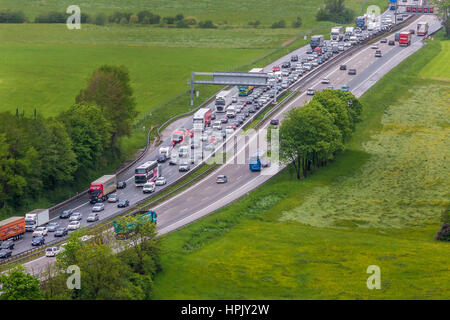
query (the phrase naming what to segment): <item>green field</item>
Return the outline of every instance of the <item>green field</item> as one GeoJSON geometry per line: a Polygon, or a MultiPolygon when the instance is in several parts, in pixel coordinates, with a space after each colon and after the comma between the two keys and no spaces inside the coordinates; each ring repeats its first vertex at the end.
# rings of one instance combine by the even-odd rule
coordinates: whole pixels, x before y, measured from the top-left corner
{"type": "Polygon", "coordinates": [[[436,242],[433,238],[440,226],[440,214],[449,203],[448,149],[450,139],[448,97],[450,90],[448,83],[424,79],[418,74],[445,49],[449,41],[434,41],[409,58],[382,79],[362,99],[364,106],[363,119],[344,153],[332,164],[315,172],[308,179],[300,181],[295,180],[293,171],[285,170],[262,187],[229,206],[195,223],[164,238],[163,272],[156,278],[154,299],[450,299],[449,243],[436,242]],[[366,287],[367,269],[372,264],[381,268],[381,290],[370,290],[366,287]]]}
{"type": "MultiPolygon", "coordinates": [[[[199,0],[195,1],[185,0],[168,1],[164,0],[79,0],[76,4],[80,6],[82,12],[90,14],[101,12],[108,14],[116,11],[131,12],[136,13],[141,10],[146,9],[162,16],[172,16],[182,12],[185,17],[194,16],[201,20],[209,19],[219,24],[246,25],[250,21],[260,20],[262,24],[269,25],[284,18],[288,23],[295,20],[297,16],[301,16],[305,22],[312,22],[317,8],[323,4],[323,0],[316,1],[306,0],[279,0],[275,2],[271,0],[249,0],[245,1],[235,0],[199,0]]],[[[64,12],[68,6],[73,5],[73,1],[67,0],[3,0],[0,4],[0,10],[9,8],[23,10],[31,20],[40,13],[55,10],[64,12]]],[[[368,4],[374,4],[387,8],[387,1],[379,0],[368,1],[354,0],[347,0],[346,5],[354,10],[357,15],[360,11],[362,2],[366,8],[368,4]]]]}
{"type": "MultiPolygon", "coordinates": [[[[427,65],[421,72],[420,75],[421,77],[429,79],[433,79],[441,81],[445,81],[450,82],[450,41],[445,41],[447,42],[442,42],[442,49],[440,53],[431,61],[427,65]]],[[[450,98],[447,95],[447,102],[450,98]]]]}

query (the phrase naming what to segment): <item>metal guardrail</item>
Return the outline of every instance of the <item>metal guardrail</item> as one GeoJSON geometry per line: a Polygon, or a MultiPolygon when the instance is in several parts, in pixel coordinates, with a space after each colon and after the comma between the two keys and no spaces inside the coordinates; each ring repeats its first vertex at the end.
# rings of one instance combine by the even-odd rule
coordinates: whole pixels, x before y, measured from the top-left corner
{"type": "MultiPolygon", "coordinates": [[[[318,66],[314,71],[323,70],[332,63],[336,63],[349,56],[359,49],[361,46],[375,42],[384,37],[386,33],[391,33],[401,29],[406,22],[412,19],[417,20],[418,16],[410,16],[401,23],[398,24],[390,30],[382,33],[370,39],[370,38],[358,44],[345,52],[330,59],[318,66]]],[[[37,255],[44,253],[47,248],[64,242],[66,238],[59,240],[55,240],[46,244],[47,245],[34,249],[30,249],[12,257],[1,261],[0,265],[16,263],[37,255]]],[[[185,183],[156,200],[152,201],[144,206],[130,212],[135,213],[143,209],[148,209],[156,203],[162,201],[185,187],[193,181],[195,181],[215,170],[219,165],[209,168],[193,179],[185,183]]],[[[131,209],[124,209],[109,217],[101,223],[90,227],[90,231],[95,232],[99,229],[106,229],[112,227],[112,223],[114,219],[123,214],[127,213],[131,209]]],[[[254,127],[258,127],[266,121],[270,115],[278,111],[298,91],[294,91],[287,96],[263,117],[254,127]]],[[[303,77],[288,88],[280,92],[279,97],[294,87],[298,87],[320,76],[322,73],[312,72],[303,77]]],[[[143,157],[147,151],[149,146],[150,135],[154,128],[150,128],[147,135],[147,143],[145,149],[137,158],[117,171],[116,174],[120,174],[128,169],[143,157]]],[[[184,114],[175,116],[170,119],[160,126],[157,131],[168,123],[184,116],[191,114],[206,104],[210,103],[215,96],[214,95],[194,109],[184,114]]],[[[166,189],[178,184],[180,180],[185,178],[199,170],[204,165],[206,160],[185,174],[178,179],[167,185],[166,189]]],[[[269,102],[245,122],[241,129],[243,129],[249,125],[265,110],[270,106],[271,100],[269,102]]],[[[86,191],[63,202],[50,208],[49,210],[54,210],[78,198],[88,192],[86,191]]],[[[149,200],[145,198],[133,205],[136,207],[149,200]]],[[[164,190],[160,190],[152,195],[164,192],[164,190]]],[[[214,156],[216,151],[210,154],[214,156]]]]}

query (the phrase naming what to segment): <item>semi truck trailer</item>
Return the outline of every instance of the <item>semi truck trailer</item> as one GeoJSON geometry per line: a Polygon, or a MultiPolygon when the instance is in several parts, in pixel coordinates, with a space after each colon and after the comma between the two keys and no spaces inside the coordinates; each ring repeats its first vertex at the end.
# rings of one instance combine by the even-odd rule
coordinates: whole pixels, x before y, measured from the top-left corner
{"type": "Polygon", "coordinates": [[[233,91],[231,90],[225,90],[220,92],[216,95],[215,104],[217,113],[218,112],[224,112],[226,111],[226,107],[232,103],[233,91]]]}
{"type": "Polygon", "coordinates": [[[315,36],[311,36],[310,42],[310,46],[312,50],[315,50],[316,47],[321,47],[323,45],[324,41],[324,36],[322,35],[313,35],[315,36]]]}
{"type": "Polygon", "coordinates": [[[48,223],[49,221],[49,210],[47,209],[36,209],[25,215],[25,227],[26,231],[33,231],[38,227],[42,226],[48,223]]]}
{"type": "Polygon", "coordinates": [[[0,221],[0,241],[2,241],[10,239],[16,240],[22,237],[25,232],[26,232],[25,223],[25,217],[21,217],[15,216],[16,217],[11,217],[7,219],[0,221]]]}
{"type": "Polygon", "coordinates": [[[93,204],[107,200],[109,195],[117,190],[117,179],[116,175],[105,175],[91,183],[89,191],[89,195],[90,203],[93,204]]]}
{"type": "Polygon", "coordinates": [[[208,108],[201,108],[194,114],[193,121],[193,128],[195,131],[200,130],[202,131],[210,124],[211,120],[212,111],[208,108]]]}

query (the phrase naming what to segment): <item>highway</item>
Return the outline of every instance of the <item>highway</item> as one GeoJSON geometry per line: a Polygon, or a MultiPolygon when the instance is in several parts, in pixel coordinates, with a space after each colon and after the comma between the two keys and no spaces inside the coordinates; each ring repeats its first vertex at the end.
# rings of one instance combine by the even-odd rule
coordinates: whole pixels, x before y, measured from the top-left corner
{"type": "MultiPolygon", "coordinates": [[[[244,148],[236,153],[229,161],[214,173],[172,198],[154,208],[158,213],[158,231],[162,234],[172,231],[211,213],[237,199],[268,180],[272,176],[249,171],[248,164],[234,164],[235,158],[247,159],[249,151],[244,148]],[[228,176],[228,183],[220,185],[215,184],[215,178],[217,174],[224,174],[228,176]]],[[[359,96],[367,90],[383,75],[409,55],[419,49],[422,45],[422,38],[413,35],[413,44],[408,47],[389,46],[385,44],[379,44],[379,48],[384,55],[380,58],[374,58],[374,50],[367,46],[346,59],[342,64],[346,64],[348,68],[357,68],[357,76],[349,76],[346,71],[339,70],[339,63],[320,72],[320,78],[305,82],[300,81],[290,90],[298,90],[302,93],[276,113],[273,117],[282,120],[282,114],[292,107],[301,106],[311,98],[304,93],[307,88],[322,89],[328,86],[320,83],[321,77],[328,77],[335,88],[339,88],[343,85],[349,85],[352,92],[359,96]]],[[[126,189],[118,190],[119,197],[130,200],[131,205],[144,198],[142,191],[134,186],[134,167],[121,175],[118,180],[126,180],[128,185],[126,189]]],[[[170,182],[180,177],[177,166],[170,166],[166,162],[162,167],[163,176],[170,182]]],[[[70,208],[75,208],[84,215],[83,224],[88,224],[84,221],[90,210],[91,205],[87,203],[87,199],[82,199],[70,204],[70,208]]],[[[16,242],[14,254],[30,249],[31,234],[27,233],[23,239],[16,242]]],[[[309,46],[305,46],[265,67],[265,71],[288,60],[293,53],[304,57],[309,46]]],[[[106,210],[99,214],[103,220],[119,212],[115,204],[105,203],[106,210]]],[[[41,268],[43,264],[53,260],[43,257],[26,264],[30,268],[34,270],[41,268]]],[[[428,16],[422,19],[430,22],[430,31],[437,29],[439,25],[434,17],[428,16]]],[[[152,150],[141,162],[152,160],[156,157],[158,150],[152,150]]],[[[51,219],[67,224],[67,220],[61,220],[57,217],[63,209],[52,215],[51,219]]],[[[190,116],[186,121],[184,127],[192,128],[192,120],[190,116]]],[[[230,152],[234,144],[227,144],[227,156],[230,152]]],[[[170,138],[162,143],[162,145],[170,145],[170,138]]],[[[53,235],[49,234],[47,241],[52,239],[53,235]]],[[[244,139],[240,135],[238,140],[244,139]]],[[[414,27],[408,26],[406,30],[414,27]]],[[[263,127],[267,127],[266,123],[263,127]]]]}

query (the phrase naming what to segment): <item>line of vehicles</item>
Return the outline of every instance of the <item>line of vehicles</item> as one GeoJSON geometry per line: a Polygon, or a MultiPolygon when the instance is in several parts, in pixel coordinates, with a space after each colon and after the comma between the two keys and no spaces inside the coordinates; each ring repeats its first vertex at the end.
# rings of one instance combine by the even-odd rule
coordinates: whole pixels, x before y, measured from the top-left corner
{"type": "MultiPolygon", "coordinates": [[[[142,187],[142,193],[154,193],[157,186],[163,186],[168,181],[162,176],[161,164],[169,160],[169,164],[178,165],[180,171],[189,171],[189,165],[203,158],[203,151],[214,151],[217,144],[235,131],[249,115],[276,98],[277,94],[286,89],[305,74],[334,55],[338,54],[355,43],[366,40],[371,36],[389,28],[389,23],[385,23],[381,26],[370,31],[366,25],[371,17],[367,16],[363,19],[364,24],[358,26],[358,17],[356,21],[357,27],[333,27],[330,34],[331,40],[325,40],[323,35],[311,36],[310,46],[305,57],[293,55],[279,66],[273,66],[271,71],[267,72],[269,76],[268,85],[263,87],[247,86],[224,90],[217,94],[212,108],[202,108],[195,113],[192,120],[192,129],[179,128],[173,132],[171,146],[161,146],[155,160],[144,162],[136,167],[134,173],[134,183],[136,187],[142,187]],[[206,142],[204,148],[201,142],[206,142]]],[[[0,257],[12,256],[10,251],[14,248],[14,240],[20,239],[26,231],[33,232],[32,246],[37,246],[45,244],[45,237],[50,233],[54,233],[55,237],[67,235],[69,231],[78,229],[83,218],[82,214],[73,209],[63,211],[59,219],[69,219],[69,223],[66,227],[60,226],[58,222],[49,220],[49,214],[48,209],[38,209],[31,212],[24,217],[13,217],[0,222],[0,238],[1,244],[0,257]]],[[[92,211],[87,218],[87,222],[94,222],[99,220],[99,213],[105,209],[105,203],[117,203],[117,207],[127,207],[131,203],[126,199],[119,199],[117,193],[118,189],[126,188],[126,182],[117,180],[116,175],[105,175],[91,183],[88,193],[90,203],[93,204],[92,211]]],[[[254,171],[260,171],[263,167],[271,165],[260,151],[259,151],[249,157],[249,170],[254,171]]],[[[417,35],[426,35],[428,31],[428,24],[418,22],[417,29],[417,35]]],[[[411,42],[411,32],[406,40],[399,32],[398,38],[399,44],[411,42]]],[[[227,183],[227,176],[221,176],[216,179],[216,183],[227,183]]],[[[249,72],[264,72],[264,68],[254,68],[249,72]]],[[[348,69],[349,74],[356,74],[356,69],[348,69]]],[[[348,86],[343,86],[340,90],[349,91],[348,86]]],[[[329,79],[323,79],[322,83],[329,84],[329,79]]],[[[278,120],[272,119],[274,125],[278,125],[278,120]]],[[[157,222],[154,216],[151,221],[157,222]]]]}

